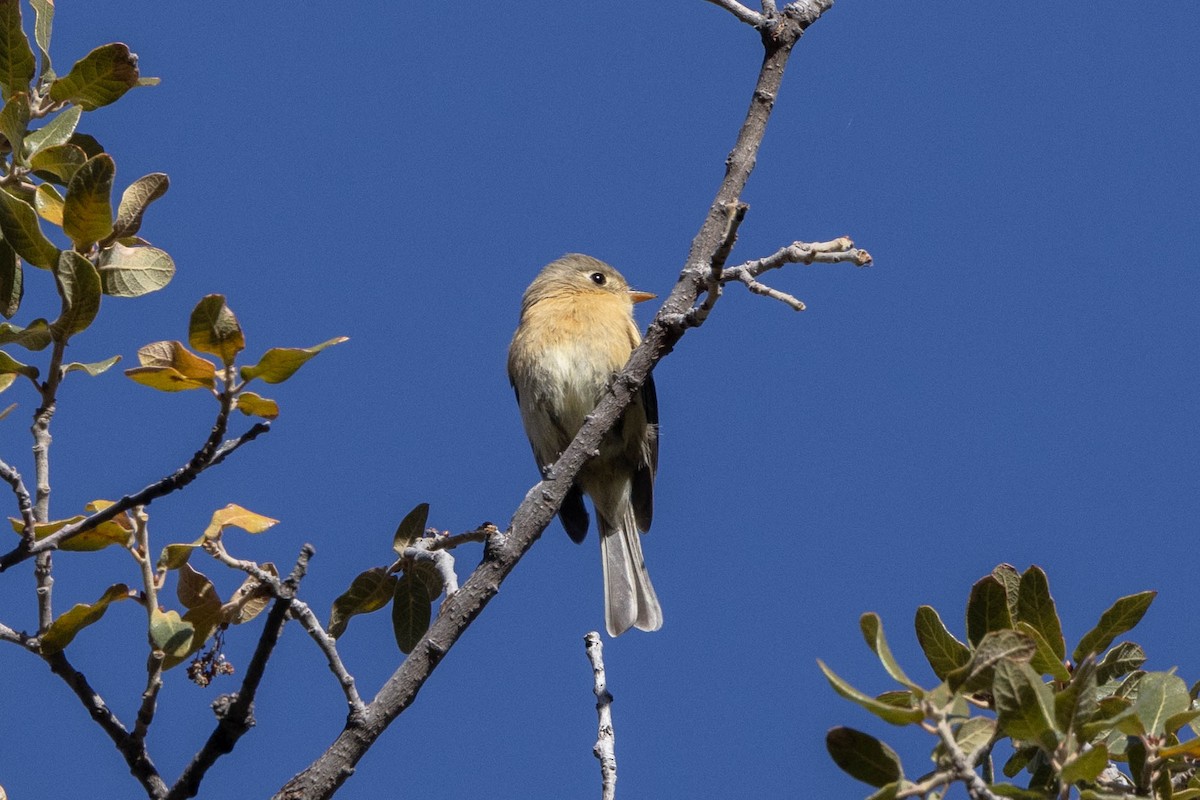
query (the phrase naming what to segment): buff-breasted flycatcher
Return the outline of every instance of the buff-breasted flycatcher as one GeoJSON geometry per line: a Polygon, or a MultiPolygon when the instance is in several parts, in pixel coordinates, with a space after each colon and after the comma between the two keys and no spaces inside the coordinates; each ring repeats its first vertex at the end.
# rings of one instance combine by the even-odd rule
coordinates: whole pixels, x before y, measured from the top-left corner
{"type": "MultiPolygon", "coordinates": [[[[508,375],[517,395],[524,426],[539,466],[544,470],[556,462],[601,398],[611,378],[622,369],[641,337],[632,317],[633,304],[655,296],[633,290],[612,266],[584,254],[569,254],[545,266],[523,295],[520,320],[508,353],[508,375]]],[[[605,589],[606,629],[614,637],[632,627],[652,632],[662,626],[662,612],[644,563],[639,531],[648,531],[652,521],[654,481],[658,457],[658,413],[653,377],[648,378],[618,424],[602,441],[598,454],[585,464],[563,502],[558,515],[570,538],[582,543],[589,524],[582,493],[592,498],[600,535],[605,589]]]]}

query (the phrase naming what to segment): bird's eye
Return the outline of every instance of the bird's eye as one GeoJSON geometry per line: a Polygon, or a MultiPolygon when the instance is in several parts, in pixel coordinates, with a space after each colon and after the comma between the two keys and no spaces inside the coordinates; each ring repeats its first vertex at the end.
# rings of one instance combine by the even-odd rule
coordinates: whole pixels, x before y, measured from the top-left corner
{"type": "Polygon", "coordinates": [[[599,272],[594,272],[589,276],[593,283],[599,286],[602,286],[606,284],[606,277],[603,273],[599,272]]]}

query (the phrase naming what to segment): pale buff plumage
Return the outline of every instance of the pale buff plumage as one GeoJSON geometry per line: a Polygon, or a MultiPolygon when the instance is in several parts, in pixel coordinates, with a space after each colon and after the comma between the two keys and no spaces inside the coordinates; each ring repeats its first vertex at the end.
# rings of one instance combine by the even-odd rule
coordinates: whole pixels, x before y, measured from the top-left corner
{"type": "MultiPolygon", "coordinates": [[[[632,317],[632,304],[652,296],[631,290],[620,274],[609,265],[585,255],[569,254],[546,266],[524,293],[520,322],[509,350],[508,373],[517,395],[524,426],[540,467],[550,467],[572,440],[601,397],[610,378],[623,367],[641,337],[632,317]]],[[[645,567],[638,530],[648,531],[653,513],[653,480],[657,465],[657,405],[651,377],[615,427],[602,442],[597,456],[585,464],[559,512],[564,526],[574,540],[581,542],[589,525],[580,490],[591,497],[598,517],[604,572],[606,628],[613,637],[632,627],[650,631],[661,628],[662,612],[645,567]]]]}

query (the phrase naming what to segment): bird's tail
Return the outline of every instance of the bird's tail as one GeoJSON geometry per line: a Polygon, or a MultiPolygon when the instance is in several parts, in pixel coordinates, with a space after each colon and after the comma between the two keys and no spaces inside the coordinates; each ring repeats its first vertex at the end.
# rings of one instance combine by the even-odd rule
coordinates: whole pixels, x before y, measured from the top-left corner
{"type": "Polygon", "coordinates": [[[627,499],[620,504],[619,524],[613,527],[602,514],[597,513],[603,564],[607,632],[614,637],[633,627],[646,631],[655,631],[662,627],[663,615],[647,571],[640,542],[640,535],[632,506],[627,499]]]}

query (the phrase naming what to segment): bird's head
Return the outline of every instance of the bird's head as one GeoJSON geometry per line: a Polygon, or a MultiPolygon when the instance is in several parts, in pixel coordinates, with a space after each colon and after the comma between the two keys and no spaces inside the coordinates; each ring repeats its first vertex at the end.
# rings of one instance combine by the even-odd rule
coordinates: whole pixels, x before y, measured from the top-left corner
{"type": "Polygon", "coordinates": [[[632,289],[622,275],[614,268],[606,263],[587,255],[573,253],[565,255],[545,266],[527,290],[522,304],[526,307],[543,299],[571,296],[612,297],[626,301],[631,304],[653,299],[656,295],[632,289]]]}

